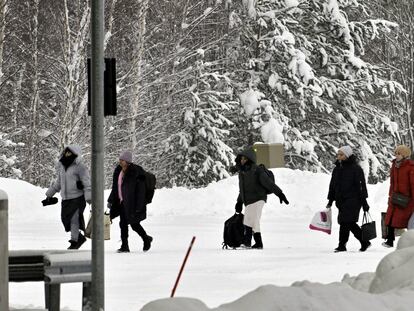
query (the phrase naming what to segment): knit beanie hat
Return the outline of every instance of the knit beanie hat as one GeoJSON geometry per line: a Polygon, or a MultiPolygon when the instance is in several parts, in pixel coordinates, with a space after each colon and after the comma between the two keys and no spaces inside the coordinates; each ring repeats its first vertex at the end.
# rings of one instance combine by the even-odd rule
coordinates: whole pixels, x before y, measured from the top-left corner
{"type": "Polygon", "coordinates": [[[411,155],[411,150],[408,146],[404,145],[398,145],[395,149],[395,153],[397,153],[397,152],[403,156],[405,158],[409,158],[411,155]]]}
{"type": "Polygon", "coordinates": [[[130,151],[126,150],[127,151],[123,151],[119,157],[119,160],[123,160],[129,163],[132,163],[132,153],[130,151]]]}
{"type": "Polygon", "coordinates": [[[340,148],[339,149],[348,159],[353,153],[352,148],[348,145],[344,146],[343,146],[340,148]]]}

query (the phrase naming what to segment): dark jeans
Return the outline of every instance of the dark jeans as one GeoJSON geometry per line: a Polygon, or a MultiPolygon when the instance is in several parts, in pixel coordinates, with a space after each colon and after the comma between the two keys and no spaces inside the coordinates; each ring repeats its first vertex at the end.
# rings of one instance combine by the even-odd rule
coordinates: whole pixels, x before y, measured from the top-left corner
{"type": "MultiPolygon", "coordinates": [[[[121,202],[120,211],[120,219],[119,226],[120,224],[121,237],[122,245],[128,245],[128,235],[129,237],[128,230],[128,222],[124,207],[121,202]]],[[[130,224],[131,228],[136,232],[137,232],[140,237],[141,237],[144,241],[147,236],[147,235],[144,229],[139,222],[138,223],[130,224]]]]}
{"type": "Polygon", "coordinates": [[[341,246],[345,246],[348,241],[350,233],[351,232],[352,232],[356,239],[360,241],[362,237],[362,233],[361,229],[357,223],[353,222],[351,223],[342,223],[340,224],[339,237],[339,243],[341,246]]]}

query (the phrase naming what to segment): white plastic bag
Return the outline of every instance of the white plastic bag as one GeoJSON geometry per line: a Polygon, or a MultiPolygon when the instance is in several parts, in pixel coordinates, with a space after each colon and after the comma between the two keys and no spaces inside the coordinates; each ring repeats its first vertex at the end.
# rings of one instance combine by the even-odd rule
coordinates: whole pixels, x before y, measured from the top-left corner
{"type": "Polygon", "coordinates": [[[409,220],[407,228],[408,230],[413,229],[414,229],[414,214],[413,212],[409,220]]]}
{"type": "Polygon", "coordinates": [[[321,211],[316,212],[312,219],[310,224],[309,227],[311,230],[315,230],[324,232],[328,234],[331,234],[332,220],[332,214],[331,209],[328,209],[328,208],[321,211]]]}

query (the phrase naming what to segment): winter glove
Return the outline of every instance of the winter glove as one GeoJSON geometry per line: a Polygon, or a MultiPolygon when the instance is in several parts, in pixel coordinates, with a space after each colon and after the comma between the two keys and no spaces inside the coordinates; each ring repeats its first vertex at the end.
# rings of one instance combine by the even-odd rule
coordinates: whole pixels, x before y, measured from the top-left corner
{"type": "Polygon", "coordinates": [[[284,203],[283,202],[288,205],[289,203],[289,202],[283,192],[278,195],[278,196],[280,200],[280,204],[284,203]]]}
{"type": "Polygon", "coordinates": [[[370,208],[367,201],[365,199],[362,205],[363,209],[364,212],[368,212],[370,208]]]}
{"type": "Polygon", "coordinates": [[[77,189],[79,190],[83,190],[84,188],[84,186],[81,180],[78,180],[76,183],[77,189]]]}
{"type": "Polygon", "coordinates": [[[41,201],[43,205],[44,206],[56,204],[58,201],[58,199],[54,197],[47,197],[46,199],[41,201]]]}
{"type": "Polygon", "coordinates": [[[235,166],[232,166],[229,168],[229,172],[232,174],[234,174],[238,173],[240,169],[238,165],[234,165],[235,166]]]}
{"type": "Polygon", "coordinates": [[[242,211],[243,206],[242,202],[237,202],[235,206],[235,209],[236,213],[241,213],[242,211]]]}
{"type": "Polygon", "coordinates": [[[328,204],[327,204],[326,208],[330,209],[332,206],[333,201],[329,200],[328,204]]]}

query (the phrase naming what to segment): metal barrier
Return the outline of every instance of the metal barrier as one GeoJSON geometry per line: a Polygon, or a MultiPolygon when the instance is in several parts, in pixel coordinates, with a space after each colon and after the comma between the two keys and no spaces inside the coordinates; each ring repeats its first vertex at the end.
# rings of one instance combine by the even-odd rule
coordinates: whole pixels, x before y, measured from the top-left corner
{"type": "Polygon", "coordinates": [[[21,250],[19,251],[11,251],[9,257],[9,272],[10,282],[19,282],[44,281],[45,289],[45,307],[50,311],[60,311],[60,284],[67,283],[81,282],[83,284],[82,303],[82,311],[91,310],[91,251],[42,250],[21,250]]]}
{"type": "Polygon", "coordinates": [[[4,191],[0,189],[0,310],[8,310],[9,306],[8,279],[9,281],[8,270],[8,199],[7,195],[4,191]]]}

